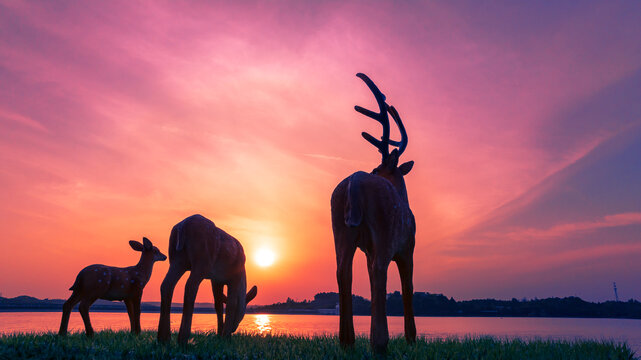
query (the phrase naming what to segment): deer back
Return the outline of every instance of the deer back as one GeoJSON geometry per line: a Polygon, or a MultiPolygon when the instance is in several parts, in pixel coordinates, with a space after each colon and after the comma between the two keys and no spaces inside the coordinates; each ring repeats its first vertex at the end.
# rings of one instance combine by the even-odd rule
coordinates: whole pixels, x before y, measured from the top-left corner
{"type": "MultiPolygon", "coordinates": [[[[380,176],[360,171],[344,179],[335,189],[331,199],[332,217],[332,223],[336,232],[345,226],[376,235],[397,239],[405,239],[414,235],[415,231],[414,217],[408,203],[403,198],[396,187],[390,181],[380,176]]],[[[363,241],[370,241],[369,237],[361,237],[363,241]]]]}
{"type": "Polygon", "coordinates": [[[200,272],[210,278],[214,278],[219,281],[224,281],[244,271],[245,257],[244,250],[239,241],[218,227],[210,220],[199,214],[188,217],[173,227],[170,235],[169,250],[170,262],[184,262],[189,270],[200,272]]]}

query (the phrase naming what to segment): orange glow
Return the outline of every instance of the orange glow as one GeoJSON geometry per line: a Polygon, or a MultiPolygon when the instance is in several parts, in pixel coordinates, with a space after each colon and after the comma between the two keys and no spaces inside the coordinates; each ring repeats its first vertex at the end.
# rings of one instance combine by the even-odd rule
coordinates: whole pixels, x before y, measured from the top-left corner
{"type": "MultiPolygon", "coordinates": [[[[639,11],[611,2],[577,7],[524,2],[523,7],[464,6],[448,2],[391,2],[374,5],[349,2],[199,3],[171,2],[141,6],[133,2],[94,2],[76,6],[50,6],[36,2],[9,2],[0,6],[0,227],[0,291],[3,296],[33,295],[42,298],[66,298],[77,272],[90,263],[129,267],[139,260],[126,241],[146,236],[166,254],[171,227],[189,215],[200,213],[244,244],[248,286],[258,285],[258,296],[251,305],[311,297],[319,291],[337,291],[336,262],[330,216],[330,197],[336,184],[357,170],[369,171],[379,164],[380,156],[359,134],[363,131],[379,135],[379,124],[353,111],[354,105],[376,109],[372,94],[354,74],[364,72],[374,80],[402,116],[410,141],[401,161],[416,161],[405,181],[417,225],[413,288],[459,298],[486,297],[536,297],[578,295],[590,300],[607,300],[612,280],[633,297],[641,298],[638,235],[641,226],[638,163],[625,156],[637,152],[641,50],[639,11]]],[[[359,250],[354,263],[354,294],[370,297],[365,258],[359,250]]],[[[142,301],[159,301],[160,284],[168,268],[168,261],[156,264],[142,301]]],[[[390,266],[388,292],[401,289],[395,265],[390,266]]],[[[197,301],[213,301],[209,286],[201,286],[197,301]]],[[[174,301],[181,302],[185,275],[175,290],[174,301]]]]}
{"type": "Polygon", "coordinates": [[[271,250],[266,248],[262,248],[255,252],[255,254],[254,259],[257,265],[263,267],[268,267],[274,264],[276,257],[275,253],[271,250]]]}

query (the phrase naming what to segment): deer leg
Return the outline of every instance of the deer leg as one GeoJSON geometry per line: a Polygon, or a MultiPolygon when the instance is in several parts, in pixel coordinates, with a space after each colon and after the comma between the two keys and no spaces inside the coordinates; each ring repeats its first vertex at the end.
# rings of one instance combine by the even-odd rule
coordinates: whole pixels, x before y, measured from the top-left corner
{"type": "Polygon", "coordinates": [[[79,307],[79,311],[82,317],[84,324],[86,332],[86,337],[91,337],[95,334],[91,324],[89,316],[89,309],[91,305],[95,302],[96,298],[86,299],[81,300],[79,307]]]}
{"type": "Polygon", "coordinates": [[[171,334],[170,327],[170,315],[173,292],[177,282],[181,278],[185,271],[182,267],[178,267],[170,264],[170,267],[161,285],[161,303],[160,316],[158,330],[158,341],[166,343],[169,342],[171,334]]]}
{"type": "Polygon", "coordinates": [[[389,261],[378,259],[372,259],[368,254],[368,266],[371,289],[371,318],[370,343],[374,351],[378,353],[385,353],[389,337],[386,314],[386,294],[387,270],[389,265],[389,261]]]}
{"type": "Polygon", "coordinates": [[[126,306],[128,315],[129,316],[131,332],[135,334],[135,322],[134,317],[133,300],[131,299],[125,299],[124,302],[126,306]]]}
{"type": "Polygon", "coordinates": [[[217,283],[212,280],[211,282],[214,299],[214,303],[217,316],[217,335],[222,336],[224,322],[223,321],[223,305],[224,291],[223,293],[224,284],[217,283]]]}
{"type": "Polygon", "coordinates": [[[190,335],[195,300],[199,286],[203,278],[199,275],[192,272],[186,282],[183,306],[183,314],[178,337],[178,342],[182,344],[186,344],[190,335]]]}
{"type": "Polygon", "coordinates": [[[404,328],[406,341],[410,344],[416,343],[416,328],[413,309],[413,282],[412,278],[413,274],[413,263],[412,254],[409,254],[409,256],[396,260],[401,280],[403,302],[404,316],[404,328]]]}
{"type": "Polygon", "coordinates": [[[132,300],[133,306],[133,312],[134,326],[133,331],[134,331],[136,335],[140,334],[141,330],[140,318],[141,314],[141,296],[137,297],[132,300]]]}
{"type": "Polygon", "coordinates": [[[59,335],[63,336],[67,334],[68,324],[70,316],[74,306],[80,301],[80,297],[78,293],[74,291],[69,298],[63,305],[63,309],[61,322],[59,331],[59,335]]]}
{"type": "Polygon", "coordinates": [[[336,253],[337,259],[337,273],[336,273],[339,290],[339,339],[342,346],[353,346],[355,342],[355,337],[353,321],[352,296],[352,267],[354,254],[356,249],[354,245],[350,244],[350,246],[337,247],[336,253]]]}

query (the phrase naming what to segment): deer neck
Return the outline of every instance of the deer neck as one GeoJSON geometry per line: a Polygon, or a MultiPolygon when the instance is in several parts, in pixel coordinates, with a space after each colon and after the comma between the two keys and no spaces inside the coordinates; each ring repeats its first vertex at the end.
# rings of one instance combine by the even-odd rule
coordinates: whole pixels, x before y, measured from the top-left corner
{"type": "MultiPolygon", "coordinates": [[[[405,182],[402,176],[396,176],[389,174],[378,174],[375,176],[379,176],[388,181],[396,191],[400,198],[402,203],[408,207],[409,207],[409,203],[408,198],[405,182]]],[[[379,165],[379,169],[382,165],[379,165]]]]}
{"type": "Polygon", "coordinates": [[[153,254],[145,254],[143,253],[139,261],[135,266],[136,269],[143,275],[145,283],[150,279],[154,263],[153,254]]]}
{"type": "Polygon", "coordinates": [[[402,203],[408,207],[409,207],[409,202],[406,187],[404,180],[405,179],[400,179],[396,178],[398,179],[388,179],[392,184],[400,198],[402,203]]]}
{"type": "Polygon", "coordinates": [[[397,187],[397,191],[403,203],[409,207],[409,202],[406,188],[404,183],[401,184],[401,185],[397,187]]]}

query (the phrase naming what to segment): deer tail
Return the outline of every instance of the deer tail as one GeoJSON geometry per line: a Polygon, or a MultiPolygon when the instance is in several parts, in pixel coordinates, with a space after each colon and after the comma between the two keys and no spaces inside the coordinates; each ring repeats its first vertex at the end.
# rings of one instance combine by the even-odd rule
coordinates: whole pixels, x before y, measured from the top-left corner
{"type": "Polygon", "coordinates": [[[174,227],[176,238],[176,249],[177,251],[181,251],[184,247],[184,237],[182,233],[183,231],[183,226],[184,220],[180,222],[174,227]]]}
{"type": "Polygon", "coordinates": [[[345,224],[349,227],[355,227],[361,224],[363,215],[362,214],[361,200],[360,189],[360,173],[356,173],[351,175],[348,182],[347,193],[347,200],[345,206],[345,224]]]}
{"type": "Polygon", "coordinates": [[[79,275],[78,275],[75,280],[71,287],[70,286],[69,290],[74,291],[78,289],[79,287],[79,275]]]}

